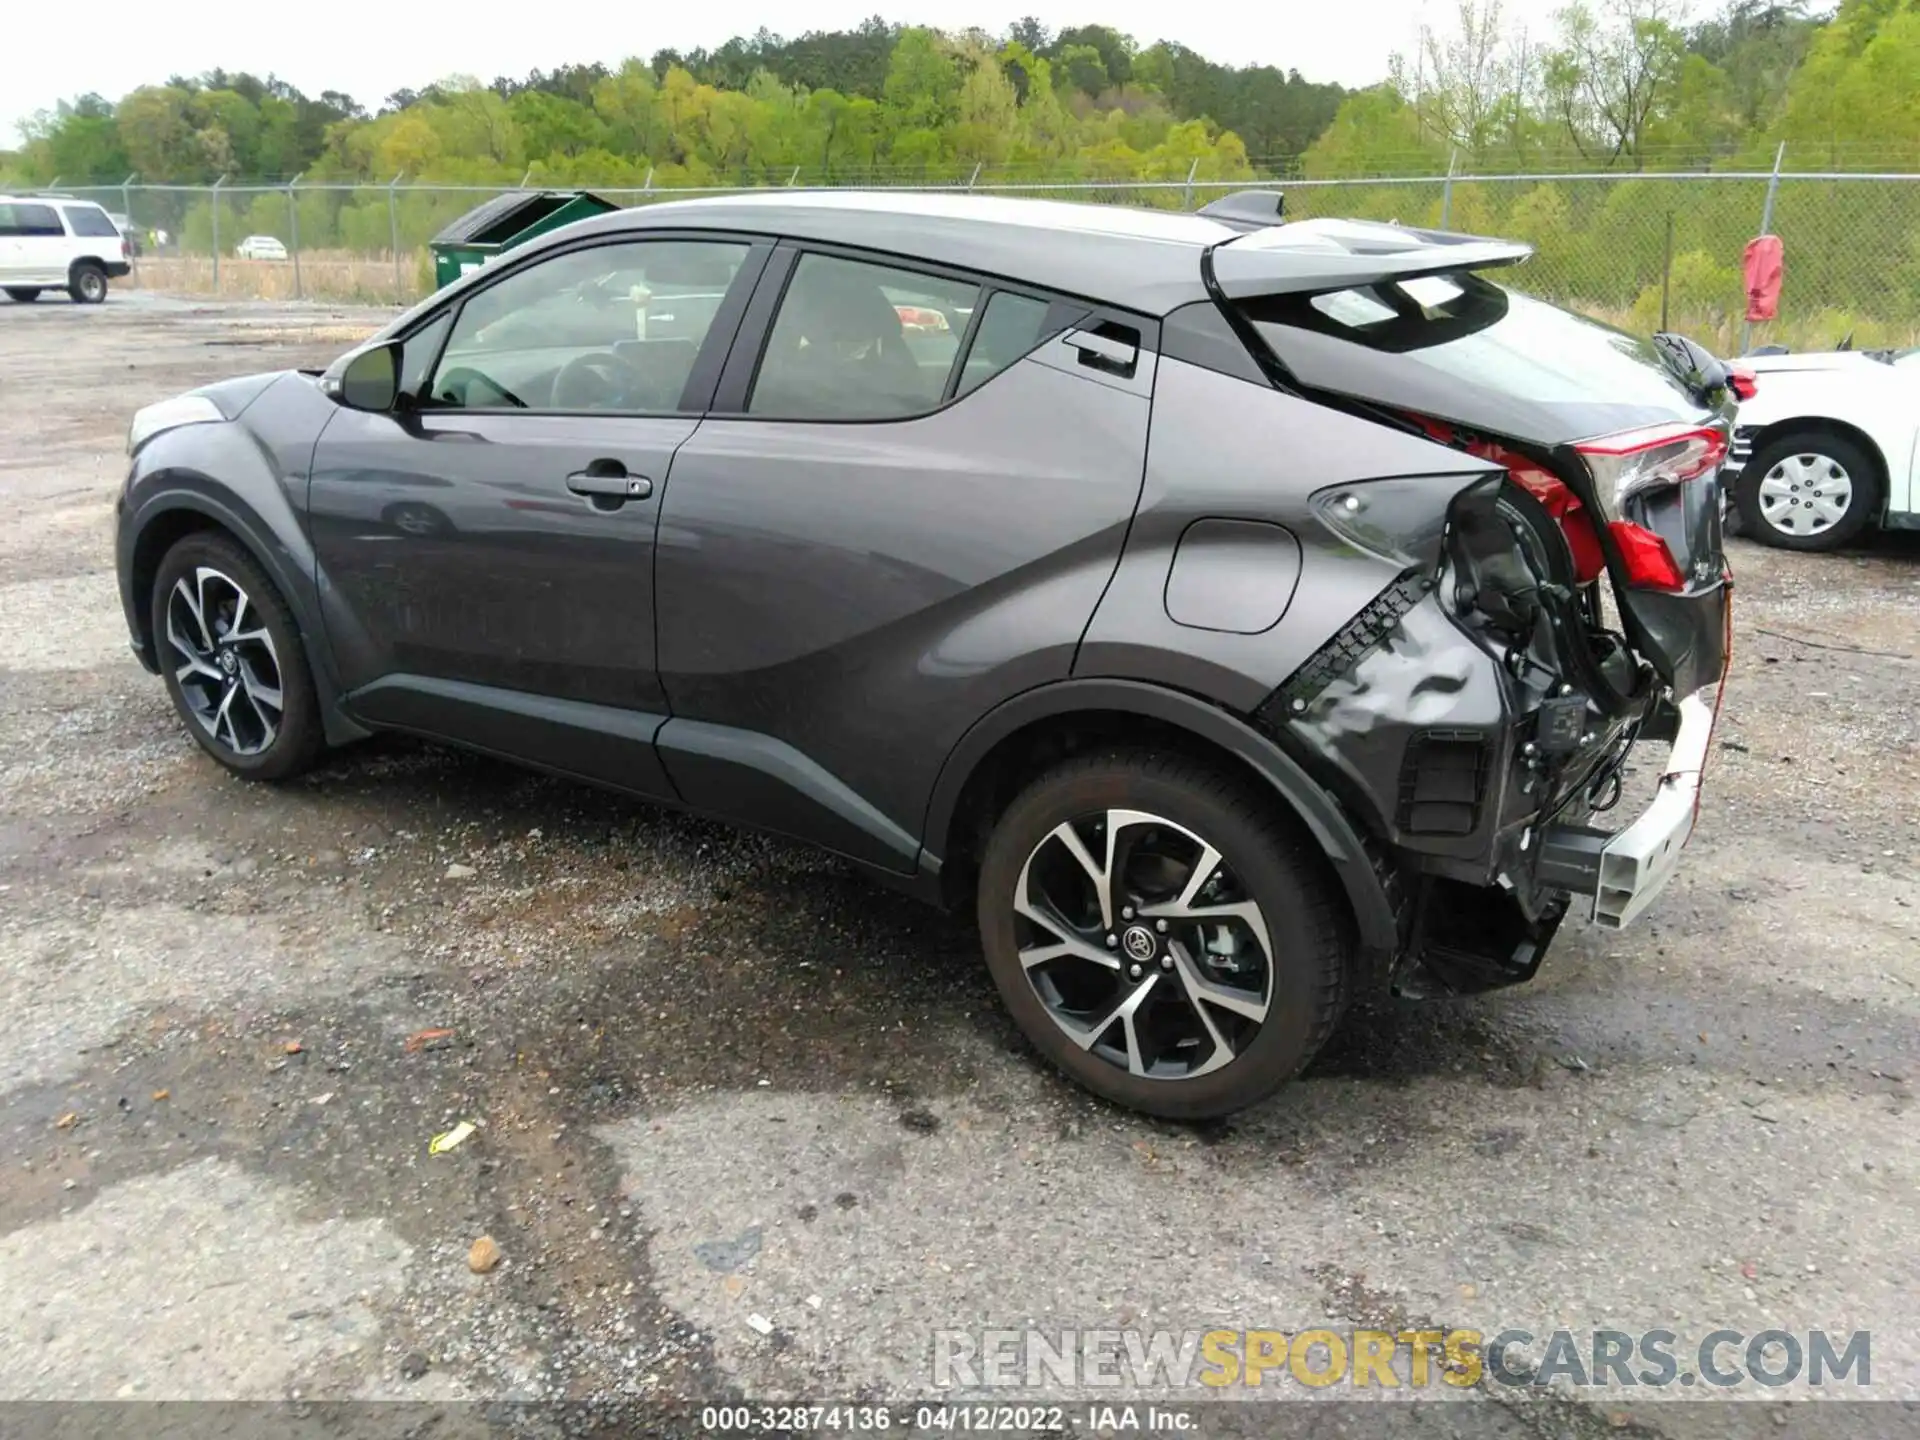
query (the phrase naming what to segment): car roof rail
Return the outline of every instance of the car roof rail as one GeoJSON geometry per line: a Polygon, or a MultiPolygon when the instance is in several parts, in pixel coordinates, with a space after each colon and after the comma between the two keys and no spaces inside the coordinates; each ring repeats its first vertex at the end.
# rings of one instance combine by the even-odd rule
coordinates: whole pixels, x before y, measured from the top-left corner
{"type": "Polygon", "coordinates": [[[1284,223],[1284,193],[1277,191],[1248,190],[1231,193],[1202,206],[1197,213],[1243,232],[1249,232],[1284,223]]]}

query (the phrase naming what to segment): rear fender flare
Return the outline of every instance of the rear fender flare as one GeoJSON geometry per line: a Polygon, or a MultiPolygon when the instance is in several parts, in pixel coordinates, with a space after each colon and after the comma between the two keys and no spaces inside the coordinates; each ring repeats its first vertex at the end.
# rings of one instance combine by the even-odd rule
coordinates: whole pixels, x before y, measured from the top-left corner
{"type": "Polygon", "coordinates": [[[1074,679],[1050,684],[1013,696],[978,721],[959,739],[943,766],[930,798],[923,835],[922,872],[937,872],[942,860],[933,847],[946,848],[963,791],[980,764],[1002,740],[1037,722],[1076,712],[1117,712],[1133,714],[1181,729],[1235,756],[1264,781],[1306,827],[1336,873],[1350,906],[1362,948],[1386,956],[1400,948],[1397,913],[1368,855],[1363,838],[1331,796],[1300,765],[1265,736],[1230,713],[1183,692],[1134,681],[1111,679],[1074,679]]]}

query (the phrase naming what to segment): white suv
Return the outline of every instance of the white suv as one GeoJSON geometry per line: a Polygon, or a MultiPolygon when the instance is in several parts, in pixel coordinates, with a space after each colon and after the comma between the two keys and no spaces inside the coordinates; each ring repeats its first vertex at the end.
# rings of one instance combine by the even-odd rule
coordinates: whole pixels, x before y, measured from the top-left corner
{"type": "Polygon", "coordinates": [[[59,196],[19,197],[0,195],[0,286],[11,299],[22,304],[36,300],[44,289],[64,288],[75,303],[98,304],[106,299],[109,278],[127,276],[131,270],[128,243],[105,211],[94,203],[59,196]]]}

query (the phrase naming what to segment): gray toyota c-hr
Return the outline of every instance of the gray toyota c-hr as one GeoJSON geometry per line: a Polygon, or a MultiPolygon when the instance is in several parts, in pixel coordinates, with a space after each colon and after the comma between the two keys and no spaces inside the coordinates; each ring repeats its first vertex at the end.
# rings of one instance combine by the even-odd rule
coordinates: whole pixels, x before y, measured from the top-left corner
{"type": "Polygon", "coordinates": [[[1630,337],[1523,296],[1494,279],[1530,252],[1514,242],[1353,222],[1280,223],[1277,196],[1243,193],[1192,214],[957,196],[784,192],[667,203],[580,221],[463,277],[327,368],[217,383],[139,412],[118,517],[118,576],[133,645],[207,753],[240,776],[276,781],[372,730],[409,731],[824,846],[871,875],[945,905],[975,904],[987,963],[1014,1017],[1041,1053],[1098,1094],[1160,1116],[1211,1117],[1257,1101],[1309,1062],[1356,994],[1453,995],[1527,980],[1573,905],[1602,926],[1629,923],[1668,881],[1691,831],[1726,659],[1730,608],[1717,491],[1733,372],[1680,336],[1630,337]],[[1660,782],[1629,824],[1601,829],[1634,746],[1664,750],[1660,782]]]}

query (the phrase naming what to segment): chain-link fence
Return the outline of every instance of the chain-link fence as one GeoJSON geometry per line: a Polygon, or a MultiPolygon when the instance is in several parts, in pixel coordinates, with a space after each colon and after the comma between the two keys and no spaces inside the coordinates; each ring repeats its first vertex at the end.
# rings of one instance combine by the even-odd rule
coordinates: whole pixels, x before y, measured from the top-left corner
{"type": "MultiPolygon", "coordinates": [[[[1525,238],[1538,253],[1513,279],[1523,289],[1637,331],[1678,328],[1727,353],[1745,346],[1742,249],[1763,228],[1782,236],[1787,262],[1780,320],[1755,328],[1750,340],[1829,348],[1850,333],[1861,347],[1920,341],[1920,174],[1696,173],[1454,175],[1339,180],[1223,181],[1195,179],[1112,181],[983,178],[977,173],[948,183],[899,186],[1191,209],[1232,190],[1263,184],[1285,190],[1289,217],[1350,216],[1525,238]]],[[[433,287],[426,244],[447,222],[512,187],[441,186],[395,182],[383,185],[322,184],[66,187],[128,218],[140,248],[134,284],[161,290],[226,296],[389,303],[415,300],[433,287]],[[278,241],[286,257],[258,258],[252,236],[278,241]]],[[[719,191],[649,188],[601,190],[618,203],[635,205],[719,191]]]]}

